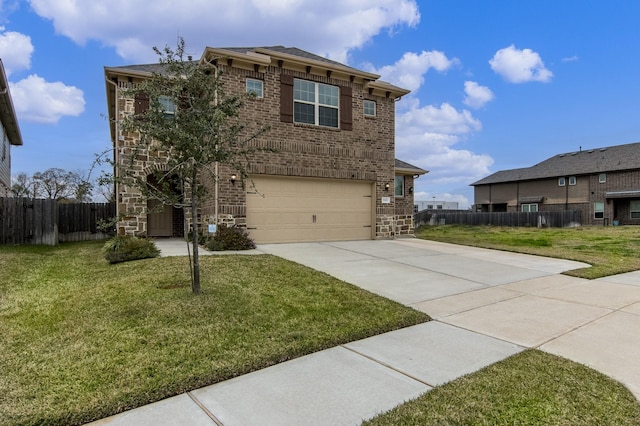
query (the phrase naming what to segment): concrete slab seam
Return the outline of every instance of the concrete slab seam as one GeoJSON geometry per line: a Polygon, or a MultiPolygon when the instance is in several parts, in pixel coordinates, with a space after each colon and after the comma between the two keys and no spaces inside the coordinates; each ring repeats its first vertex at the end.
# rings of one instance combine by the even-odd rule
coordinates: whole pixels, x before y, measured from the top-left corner
{"type": "MultiPolygon", "coordinates": [[[[527,296],[528,294],[517,291],[513,291],[521,294],[507,299],[498,300],[481,305],[455,312],[439,317],[437,317],[441,319],[475,310],[489,306],[495,305],[506,301],[510,301],[527,296]]],[[[441,297],[433,299],[427,299],[420,302],[413,303],[408,305],[414,309],[416,308],[412,305],[428,302],[433,302],[438,300],[470,293],[487,289],[475,289],[441,297]]],[[[486,287],[489,288],[497,288],[501,286],[496,286],[494,287],[486,287]]],[[[431,316],[427,311],[427,315],[431,316]]],[[[432,317],[433,321],[435,319],[432,317]]]]}
{"type": "Polygon", "coordinates": [[[194,395],[189,391],[190,392],[186,392],[186,393],[191,399],[217,426],[224,426],[224,424],[194,395]]]}
{"type": "MultiPolygon", "coordinates": [[[[603,319],[604,318],[618,311],[618,310],[609,309],[610,312],[605,313],[598,317],[577,326],[564,333],[551,338],[535,346],[532,346],[533,349],[540,349],[540,347],[544,345],[576,331],[603,319]]],[[[557,300],[556,298],[551,300],[557,300]]],[[[584,305],[587,306],[589,305],[584,305]]]]}
{"type": "Polygon", "coordinates": [[[409,378],[432,388],[436,387],[436,385],[429,383],[406,372],[396,368],[373,357],[343,345],[341,347],[350,351],[356,354],[372,361],[384,367],[394,371],[405,376],[409,378]]]}
{"type": "Polygon", "coordinates": [[[509,344],[514,345],[524,350],[529,348],[529,347],[498,337],[492,335],[477,331],[466,328],[456,324],[452,324],[442,320],[438,319],[433,319],[432,321],[441,323],[448,326],[457,328],[469,332],[491,338],[492,339],[504,342],[509,344]]]}

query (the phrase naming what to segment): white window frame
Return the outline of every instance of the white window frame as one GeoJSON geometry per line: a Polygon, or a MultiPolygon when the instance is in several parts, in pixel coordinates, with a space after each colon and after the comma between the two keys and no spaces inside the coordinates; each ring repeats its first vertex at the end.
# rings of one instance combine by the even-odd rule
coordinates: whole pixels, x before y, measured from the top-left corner
{"type": "Polygon", "coordinates": [[[527,203],[521,205],[521,211],[524,212],[537,212],[539,211],[537,203],[527,203]]]}
{"type": "Polygon", "coordinates": [[[598,177],[598,182],[601,183],[606,183],[606,173],[600,173],[598,177]]]}
{"type": "Polygon", "coordinates": [[[246,92],[255,94],[255,97],[260,99],[264,97],[264,82],[261,80],[250,78],[246,78],[246,92]]]}
{"type": "Polygon", "coordinates": [[[594,219],[604,219],[604,202],[594,202],[594,219]]]}
{"type": "Polygon", "coordinates": [[[566,185],[566,181],[564,177],[560,177],[558,180],[558,186],[562,187],[566,185]]]}
{"type": "Polygon", "coordinates": [[[631,200],[630,203],[630,218],[633,219],[640,219],[640,200],[631,200]]]}
{"type": "Polygon", "coordinates": [[[371,100],[365,99],[363,104],[363,108],[364,116],[367,117],[375,117],[377,113],[377,105],[375,101],[371,100]]]}
{"type": "Polygon", "coordinates": [[[396,175],[394,181],[394,195],[397,197],[404,197],[405,176],[403,175],[396,175]]]}
{"type": "Polygon", "coordinates": [[[340,88],[337,86],[296,78],[294,81],[294,123],[313,125],[338,129],[340,125],[340,88]],[[313,113],[314,123],[298,120],[296,109],[296,104],[313,106],[313,113]],[[336,118],[335,126],[320,123],[320,113],[322,108],[327,108],[335,110],[336,118]],[[297,86],[303,83],[308,86],[313,84],[313,92],[299,89],[297,86]],[[323,89],[326,89],[335,93],[325,94],[323,89]],[[334,101],[329,104],[326,100],[334,101]]]}
{"type": "Polygon", "coordinates": [[[568,182],[570,186],[575,186],[577,184],[577,180],[576,176],[570,176],[569,178],[569,182],[568,182]]]}

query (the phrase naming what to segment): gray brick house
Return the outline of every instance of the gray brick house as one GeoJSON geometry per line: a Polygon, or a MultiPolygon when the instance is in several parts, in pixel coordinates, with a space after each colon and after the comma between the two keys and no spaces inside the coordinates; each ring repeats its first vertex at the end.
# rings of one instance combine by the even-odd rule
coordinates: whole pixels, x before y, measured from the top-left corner
{"type": "MultiPolygon", "coordinates": [[[[257,243],[389,238],[413,234],[413,180],[427,171],[395,159],[395,102],[410,91],[380,81],[378,75],[356,69],[298,49],[274,46],[255,48],[206,48],[200,60],[220,68],[225,92],[253,91],[257,96],[247,101],[240,114],[241,120],[270,125],[270,130],[254,142],[254,146],[274,150],[257,152],[248,164],[249,177],[256,187],[238,185],[236,171],[220,164],[217,183],[209,183],[210,195],[199,212],[200,226],[224,223],[245,226],[257,243]]],[[[123,90],[150,76],[159,64],[105,67],[107,98],[115,162],[122,164],[122,158],[138,140],[136,135],[122,133],[117,122],[135,111],[136,101],[125,96],[123,90]]],[[[118,213],[125,215],[118,225],[118,232],[125,234],[145,234],[151,236],[184,236],[184,212],[168,207],[160,213],[147,214],[147,201],[133,189],[120,187],[116,189],[118,213]]],[[[163,158],[148,155],[141,158],[134,171],[144,178],[156,170],[162,170],[163,158]]]]}
{"type": "Polygon", "coordinates": [[[627,144],[558,154],[533,166],[526,168],[499,171],[474,183],[474,199],[476,211],[488,212],[513,211],[551,211],[574,210],[581,211],[583,225],[622,224],[640,224],[640,143],[627,144]]]}
{"type": "Polygon", "coordinates": [[[0,158],[0,197],[9,197],[13,195],[11,191],[11,146],[22,145],[23,143],[10,92],[7,79],[1,59],[0,61],[0,123],[1,127],[0,158]]]}

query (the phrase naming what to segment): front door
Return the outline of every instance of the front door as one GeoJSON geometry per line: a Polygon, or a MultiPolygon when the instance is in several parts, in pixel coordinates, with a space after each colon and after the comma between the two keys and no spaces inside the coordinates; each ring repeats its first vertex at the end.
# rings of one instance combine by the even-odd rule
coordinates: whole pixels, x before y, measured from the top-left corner
{"type": "Polygon", "coordinates": [[[151,237],[171,237],[173,234],[173,206],[163,206],[162,210],[157,210],[161,204],[161,202],[157,200],[148,200],[147,205],[149,213],[147,215],[147,235],[151,237]]]}

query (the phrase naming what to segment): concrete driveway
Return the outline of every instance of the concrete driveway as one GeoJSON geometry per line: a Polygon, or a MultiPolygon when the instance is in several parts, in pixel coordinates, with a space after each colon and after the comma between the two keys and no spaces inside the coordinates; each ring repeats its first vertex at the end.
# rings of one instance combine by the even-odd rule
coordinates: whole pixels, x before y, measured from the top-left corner
{"type": "Polygon", "coordinates": [[[591,281],[562,275],[563,271],[589,266],[577,262],[461,246],[415,239],[401,239],[390,241],[366,241],[269,245],[259,246],[260,251],[276,255],[311,267],[378,294],[427,313],[439,322],[529,348],[537,348],[590,366],[622,382],[640,399],[640,271],[591,281]]]}

